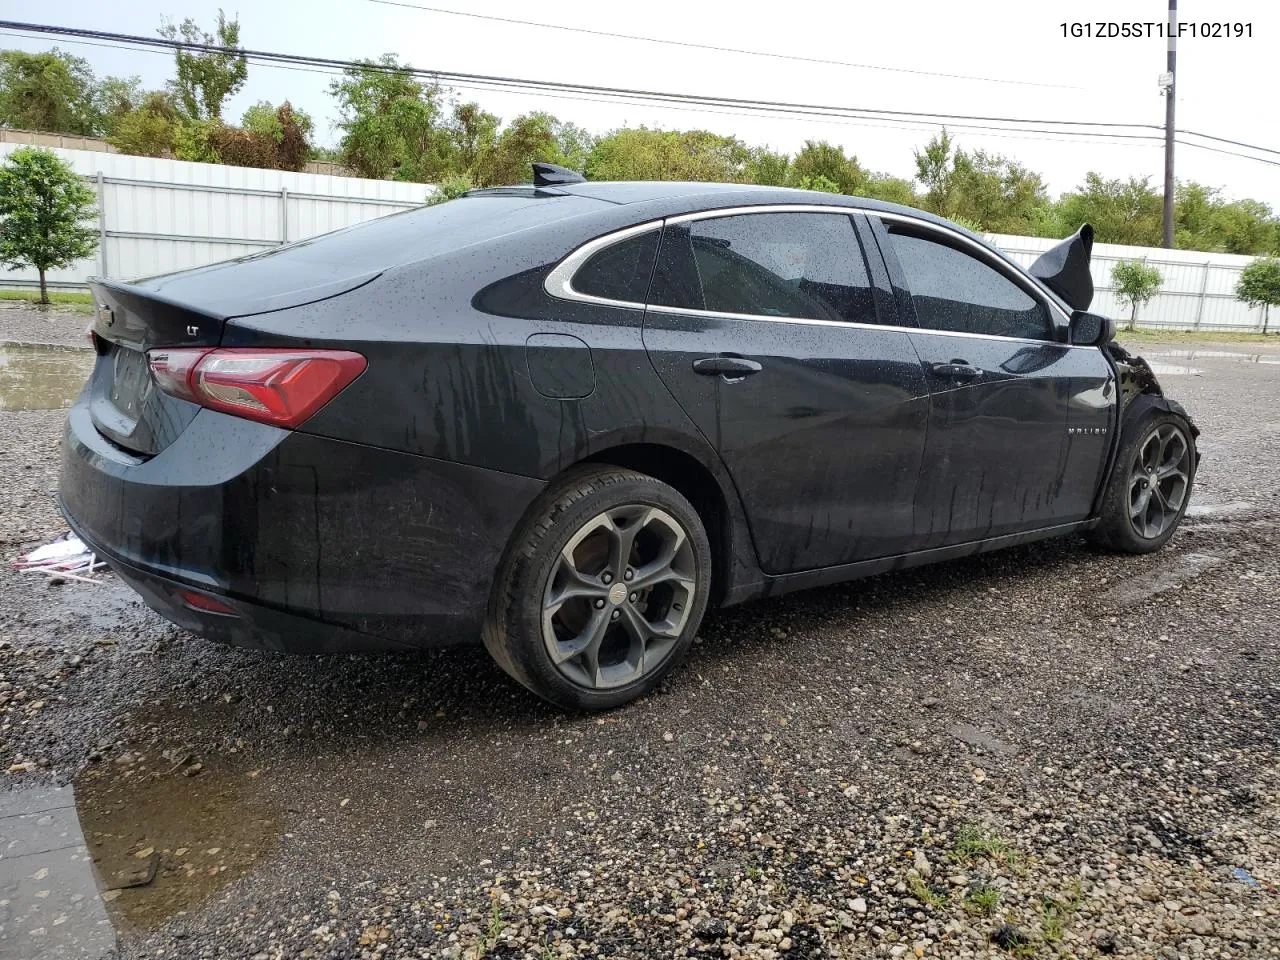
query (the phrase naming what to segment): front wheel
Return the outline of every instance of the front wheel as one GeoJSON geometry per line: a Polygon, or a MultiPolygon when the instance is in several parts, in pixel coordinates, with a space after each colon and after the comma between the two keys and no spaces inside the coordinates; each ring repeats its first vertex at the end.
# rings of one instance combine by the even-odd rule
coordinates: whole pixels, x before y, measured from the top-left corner
{"type": "Polygon", "coordinates": [[[600,710],[620,705],[649,692],[688,650],[705,611],[710,586],[711,551],[699,514],[678,491],[650,476],[602,465],[573,472],[547,490],[516,534],[498,577],[484,633],[485,645],[498,664],[512,677],[549,702],[570,710],[600,710]]]}
{"type": "Polygon", "coordinates": [[[1148,417],[1141,430],[1135,431],[1119,452],[1114,470],[1103,500],[1099,525],[1090,533],[1090,539],[1102,546],[1118,551],[1138,554],[1153,552],[1161,547],[1172,537],[1188,506],[1196,468],[1195,440],[1190,425],[1184,417],[1172,413],[1158,412],[1148,417]]]}

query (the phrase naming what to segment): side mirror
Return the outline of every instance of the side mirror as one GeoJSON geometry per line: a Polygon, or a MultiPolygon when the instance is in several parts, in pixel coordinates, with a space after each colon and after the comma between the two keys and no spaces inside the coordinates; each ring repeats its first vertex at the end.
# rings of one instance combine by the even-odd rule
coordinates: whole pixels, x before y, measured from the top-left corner
{"type": "Polygon", "coordinates": [[[1073,345],[1102,346],[1112,341],[1116,334],[1116,322],[1111,318],[1077,309],[1072,315],[1069,324],[1069,343],[1073,345]]]}

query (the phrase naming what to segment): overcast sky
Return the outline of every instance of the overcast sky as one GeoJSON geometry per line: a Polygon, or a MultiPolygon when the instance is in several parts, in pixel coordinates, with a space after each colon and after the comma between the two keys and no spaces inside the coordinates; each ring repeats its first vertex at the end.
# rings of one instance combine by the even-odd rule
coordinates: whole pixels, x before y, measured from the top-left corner
{"type": "MultiPolygon", "coordinates": [[[[404,0],[447,9],[863,64],[855,68],[716,52],[492,22],[362,0],[263,0],[238,9],[244,47],[347,59],[393,52],[418,67],[688,93],[899,110],[938,110],[956,114],[1163,124],[1165,107],[1156,82],[1166,63],[1164,39],[1064,39],[1062,21],[1161,21],[1167,17],[1165,0],[1079,0],[1049,3],[1020,0],[911,0],[831,4],[794,0],[782,5],[659,0],[622,4],[567,0],[541,4],[511,0],[404,0]],[[998,82],[912,74],[903,69],[996,78],[998,82]]],[[[1273,0],[1183,1],[1182,18],[1252,23],[1252,38],[1179,40],[1178,127],[1280,149],[1280,112],[1276,108],[1275,54],[1280,51],[1280,2],[1273,0]]],[[[912,148],[927,140],[935,128],[753,116],[458,89],[458,95],[504,117],[540,108],[599,132],[625,124],[672,128],[696,126],[793,152],[811,137],[840,143],[869,168],[909,177],[914,171],[912,148]]],[[[1043,174],[1053,194],[1074,187],[1090,169],[1110,177],[1147,176],[1158,186],[1163,172],[1163,146],[1155,141],[1072,142],[1029,135],[955,130],[961,145],[1007,154],[1043,174]]],[[[0,1],[4,18],[151,35],[164,15],[177,21],[190,15],[211,29],[219,4],[214,0],[135,0],[123,4],[92,0],[0,1]]],[[[253,102],[289,100],[314,116],[320,142],[337,142],[328,75],[250,63],[248,82],[224,113],[233,121],[253,102]]],[[[1221,187],[1229,197],[1254,197],[1280,209],[1280,167],[1178,146],[1178,177],[1221,187]]],[[[98,74],[140,75],[146,87],[160,87],[172,73],[171,55],[66,43],[64,48],[88,59],[98,74]]],[[[0,43],[29,50],[48,49],[52,41],[2,36],[0,43]]]]}

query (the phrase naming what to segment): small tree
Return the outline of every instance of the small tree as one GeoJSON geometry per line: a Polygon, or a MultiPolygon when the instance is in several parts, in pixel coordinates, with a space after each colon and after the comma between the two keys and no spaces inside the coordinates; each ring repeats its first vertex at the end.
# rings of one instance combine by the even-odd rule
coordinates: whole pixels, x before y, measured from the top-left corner
{"type": "Polygon", "coordinates": [[[1255,260],[1244,268],[1239,278],[1235,292],[1237,298],[1252,307],[1263,306],[1263,334],[1268,333],[1269,310],[1272,305],[1280,305],[1280,260],[1275,257],[1263,257],[1255,260]]]}
{"type": "Polygon", "coordinates": [[[1139,307],[1149,302],[1157,293],[1163,282],[1163,277],[1158,269],[1148,266],[1145,260],[1121,260],[1114,265],[1111,275],[1117,297],[1130,306],[1131,314],[1126,330],[1133,331],[1136,326],[1137,314],[1139,307]]]}
{"type": "Polygon", "coordinates": [[[66,267],[95,253],[98,238],[96,230],[83,223],[94,214],[94,194],[71,168],[50,151],[36,148],[23,148],[14,151],[0,168],[0,262],[13,270],[34,266],[39,273],[40,303],[48,304],[45,273],[48,269],[66,267]]]}

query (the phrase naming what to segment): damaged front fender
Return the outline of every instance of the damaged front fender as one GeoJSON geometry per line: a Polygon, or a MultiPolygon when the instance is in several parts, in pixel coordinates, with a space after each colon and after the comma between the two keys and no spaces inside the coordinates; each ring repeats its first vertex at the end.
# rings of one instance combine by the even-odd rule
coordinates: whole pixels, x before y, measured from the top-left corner
{"type": "MultiPolygon", "coordinates": [[[[1118,427],[1113,438],[1106,478],[1100,489],[1094,510],[1096,516],[1113,472],[1117,467],[1116,458],[1129,439],[1144,429],[1149,417],[1156,412],[1166,412],[1185,418],[1193,438],[1199,438],[1200,430],[1182,405],[1166,396],[1154,372],[1144,358],[1130,353],[1117,343],[1111,342],[1104,347],[1104,352],[1114,366],[1119,384],[1118,427]]],[[[1196,465],[1198,469],[1201,453],[1196,448],[1196,465]]]]}

